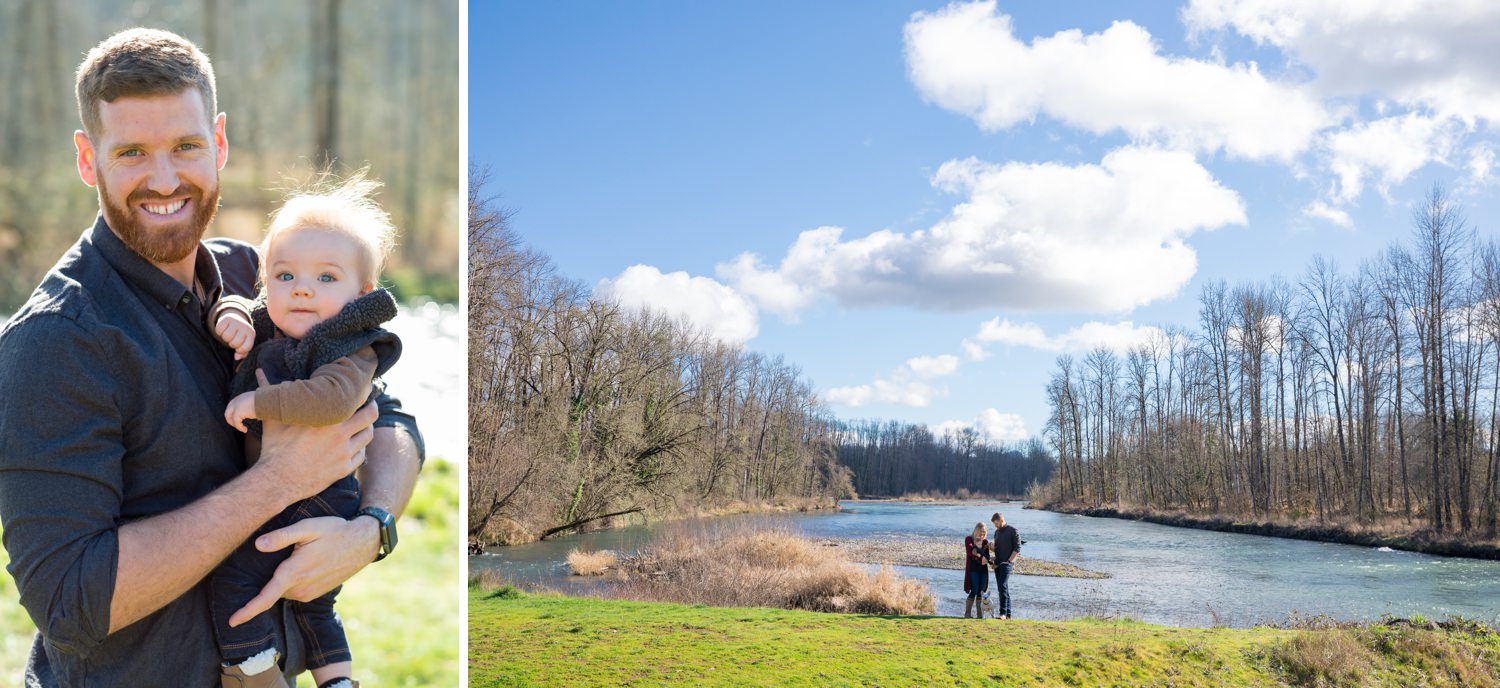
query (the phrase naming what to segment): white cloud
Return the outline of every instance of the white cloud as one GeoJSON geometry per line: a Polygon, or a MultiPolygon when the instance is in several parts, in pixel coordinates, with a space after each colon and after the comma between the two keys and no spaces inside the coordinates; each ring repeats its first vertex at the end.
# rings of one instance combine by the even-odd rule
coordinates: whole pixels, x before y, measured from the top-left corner
{"type": "Polygon", "coordinates": [[[634,265],[613,279],[600,280],[595,292],[606,298],[611,298],[627,309],[648,308],[652,311],[686,319],[708,335],[725,342],[741,343],[755,337],[758,332],[758,316],[755,306],[733,289],[707,277],[691,277],[685,272],[662,273],[655,266],[634,265]]]}
{"type": "Polygon", "coordinates": [[[830,403],[859,408],[875,401],[911,407],[926,407],[937,397],[947,395],[947,387],[934,387],[925,381],[932,378],[950,375],[957,371],[961,360],[950,353],[936,356],[920,356],[909,359],[886,378],[877,379],[868,384],[835,388],[823,391],[822,398],[830,403]]]}
{"type": "Polygon", "coordinates": [[[715,272],[719,277],[734,286],[736,290],[752,299],[763,309],[779,315],[786,322],[797,323],[799,312],[811,304],[815,292],[788,279],[780,272],[765,269],[753,253],[743,253],[730,262],[718,265],[715,272]]]}
{"type": "Polygon", "coordinates": [[[927,101],[973,118],[983,129],[995,132],[1044,115],[1098,135],[1122,131],[1136,141],[1206,152],[1222,150],[1238,158],[1289,160],[1309,146],[1315,133],[1333,120],[1305,86],[1274,82],[1260,73],[1255,63],[1230,65],[1162,55],[1147,30],[1129,21],[1117,22],[1098,35],[1071,29],[1024,43],[1015,36],[1010,17],[997,13],[993,0],[969,4],[952,4],[936,12],[916,12],[905,27],[906,57],[912,82],[927,101]]]}
{"type": "Polygon", "coordinates": [[[1383,196],[1391,186],[1403,181],[1419,169],[1431,162],[1446,163],[1461,133],[1452,120],[1440,120],[1414,113],[1409,113],[1355,125],[1329,135],[1325,143],[1330,159],[1329,166],[1338,179],[1335,195],[1338,200],[1346,203],[1357,199],[1363,190],[1366,179],[1374,179],[1383,196]]]}
{"type": "Polygon", "coordinates": [[[965,339],[961,341],[961,347],[968,359],[977,362],[981,362],[989,358],[989,353],[981,344],[969,339],[965,339]]]}
{"type": "Polygon", "coordinates": [[[973,421],[964,421],[952,420],[940,423],[933,428],[934,433],[940,436],[949,432],[958,432],[969,428],[973,429],[990,444],[1013,444],[1024,440],[1029,436],[1021,415],[1001,412],[993,408],[987,408],[973,421]]]}
{"type": "Polygon", "coordinates": [[[946,395],[946,389],[937,389],[919,380],[891,380],[879,379],[869,384],[829,389],[822,394],[823,398],[826,402],[857,408],[873,402],[880,402],[918,408],[928,406],[936,396],[946,395]]]}
{"type": "Polygon", "coordinates": [[[861,307],[902,305],[925,309],[959,310],[976,308],[1069,309],[1118,312],[1174,295],[1196,271],[1196,254],[1185,242],[1195,232],[1246,222],[1244,202],[1186,153],[1128,146],[1108,153],[1099,164],[1066,165],[1055,163],[989,165],[972,158],[944,163],[933,177],[934,186],[967,197],[931,229],[903,234],[887,230],[846,240],[840,227],[823,227],[802,233],[773,272],[750,253],[719,269],[737,284],[775,284],[768,292],[798,295],[777,301],[788,308],[807,305],[812,293],[828,293],[843,305],[861,307]]]}
{"type": "Polygon", "coordinates": [[[1232,30],[1261,44],[1276,46],[1298,63],[1308,66],[1317,74],[1312,85],[1328,97],[1368,95],[1388,97],[1408,107],[1429,110],[1441,117],[1456,117],[1467,122],[1500,119],[1500,62],[1495,59],[1495,37],[1500,34],[1500,4],[1484,0],[1383,0],[1379,2],[1349,2],[1341,0],[1194,0],[1181,14],[1192,33],[1232,30]]]}
{"type": "Polygon", "coordinates": [[[998,317],[982,323],[976,338],[981,343],[1002,343],[1008,345],[1040,349],[1052,349],[1052,343],[1040,326],[1033,323],[1013,323],[1007,319],[1002,319],[998,317]]]}
{"type": "Polygon", "coordinates": [[[1054,336],[1048,336],[1040,326],[1029,322],[1013,323],[1007,319],[997,317],[981,324],[975,339],[979,342],[1024,347],[1055,352],[1081,352],[1101,347],[1117,352],[1124,352],[1165,335],[1161,329],[1153,326],[1138,326],[1129,320],[1112,323],[1091,321],[1054,336]]]}
{"type": "Polygon", "coordinates": [[[1473,147],[1470,151],[1470,156],[1467,168],[1470,174],[1470,183],[1477,185],[1483,185],[1491,182],[1496,164],[1496,157],[1494,149],[1488,144],[1481,144],[1473,147]]]}
{"type": "Polygon", "coordinates": [[[1309,204],[1302,212],[1306,216],[1325,220],[1346,229],[1353,229],[1353,220],[1346,211],[1334,207],[1321,200],[1309,204]]]}
{"type": "Polygon", "coordinates": [[[906,366],[917,376],[925,379],[950,375],[957,371],[959,363],[958,356],[945,354],[937,356],[920,356],[908,360],[906,366]]]}

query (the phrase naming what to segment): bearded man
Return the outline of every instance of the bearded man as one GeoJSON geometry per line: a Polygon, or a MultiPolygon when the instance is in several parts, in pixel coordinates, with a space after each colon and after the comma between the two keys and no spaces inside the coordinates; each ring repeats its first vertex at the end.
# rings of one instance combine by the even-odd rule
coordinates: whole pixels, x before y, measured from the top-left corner
{"type": "MultiPolygon", "coordinates": [[[[26,686],[215,686],[221,677],[208,603],[207,573],[270,517],[360,467],[364,504],[399,515],[414,486],[422,452],[415,421],[387,396],[334,427],[316,428],[267,423],[259,462],[246,469],[241,436],[223,421],[234,353],[211,338],[204,316],[221,295],[254,296],[259,257],[247,243],[202,238],[219,202],[218,174],[227,161],[226,115],[217,112],[212,66],[193,43],[168,32],[134,28],[108,38],[90,52],[78,70],[76,86],[83,129],[74,133],[78,173],[98,193],[100,213],[0,333],[0,524],[22,603],[39,630],[27,667],[26,686]]],[[[391,518],[313,518],[255,540],[263,551],[297,547],[248,610],[270,609],[282,598],[307,601],[334,587],[383,554],[391,518]]],[[[283,623],[284,671],[293,675],[302,669],[295,629],[283,623]]]]}

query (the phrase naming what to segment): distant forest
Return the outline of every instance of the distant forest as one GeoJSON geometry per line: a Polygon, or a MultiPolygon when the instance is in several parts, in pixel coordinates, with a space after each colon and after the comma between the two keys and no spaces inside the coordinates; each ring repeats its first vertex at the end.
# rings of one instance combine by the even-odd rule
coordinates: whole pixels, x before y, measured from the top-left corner
{"type": "Polygon", "coordinates": [[[1023,497],[1031,485],[1048,482],[1055,463],[1042,441],[1034,439],[1015,448],[989,444],[971,428],[936,436],[924,425],[903,423],[896,421],[864,420],[839,423],[838,462],[852,470],[855,490],[863,497],[897,497],[922,494],[934,496],[1014,498],[1023,497]]]}
{"type": "Polygon", "coordinates": [[[7,47],[0,69],[0,139],[7,153],[0,157],[0,318],[18,308],[51,265],[95,218],[97,194],[80,181],[74,163],[73,131],[81,128],[74,93],[74,71],[89,49],[114,32],[139,25],[172,30],[199,44],[215,67],[220,111],[226,113],[231,156],[221,175],[222,207],[209,233],[257,242],[290,179],[305,179],[315,167],[334,159],[343,170],[369,165],[372,177],[386,184],[377,197],[401,232],[385,276],[409,296],[419,294],[456,302],[460,215],[458,1],[410,2],[403,0],[271,0],[249,3],[220,0],[69,0],[56,2],[0,2],[0,43],[7,47]]]}
{"type": "Polygon", "coordinates": [[[1500,241],[1478,238],[1457,205],[1436,187],[1415,207],[1410,242],[1391,246],[1350,270],[1316,257],[1301,277],[1235,285],[1211,283],[1201,292],[1198,328],[1168,327],[1150,341],[1122,354],[1099,348],[1080,359],[1061,357],[1048,387],[1051,414],[1046,433],[1060,460],[1056,478],[1038,496],[1050,501],[1087,505],[1119,505],[1300,520],[1312,519],[1495,538],[1500,521],[1500,241]]]}

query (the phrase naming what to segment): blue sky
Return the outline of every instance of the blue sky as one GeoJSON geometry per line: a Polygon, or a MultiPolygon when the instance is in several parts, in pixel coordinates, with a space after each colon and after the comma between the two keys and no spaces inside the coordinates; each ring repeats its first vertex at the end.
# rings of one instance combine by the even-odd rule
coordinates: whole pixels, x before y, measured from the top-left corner
{"type": "Polygon", "coordinates": [[[1206,282],[1299,278],[1316,254],[1349,270],[1410,233],[1411,208],[1434,182],[1444,186],[1485,238],[1497,199],[1494,119],[1500,116],[1500,63],[1491,45],[1500,31],[1500,8],[1490,3],[1261,1],[1123,2],[659,2],[479,2],[469,7],[469,159],[490,169],[489,192],[514,213],[513,228],[567,274],[630,306],[647,305],[691,319],[716,336],[795,362],[841,418],[882,417],[953,427],[972,424],[993,439],[1011,441],[1041,432],[1046,420],[1044,388],[1058,355],[1103,345],[1122,351],[1168,323],[1196,327],[1198,294],[1206,282]]]}

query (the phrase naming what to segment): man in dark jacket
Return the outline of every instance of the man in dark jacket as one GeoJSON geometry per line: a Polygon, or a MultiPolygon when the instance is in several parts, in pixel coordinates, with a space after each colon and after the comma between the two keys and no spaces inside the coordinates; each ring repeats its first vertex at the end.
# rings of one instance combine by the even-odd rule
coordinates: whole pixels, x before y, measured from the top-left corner
{"type": "MultiPolygon", "coordinates": [[[[285,505],[315,494],[365,461],[363,501],[398,515],[409,497],[420,465],[420,438],[413,420],[393,401],[368,405],[345,423],[316,429],[268,422],[259,463],[246,469],[240,436],[223,421],[233,353],[213,340],[203,321],[208,307],[224,293],[253,294],[258,257],[245,243],[202,238],[218,201],[218,173],[228,156],[224,114],[216,114],[212,69],[198,48],[175,34],[136,28],[101,42],[80,67],[77,86],[84,129],[74,135],[82,181],[98,190],[101,213],[0,333],[0,517],[21,602],[40,631],[27,664],[27,686],[213,686],[221,674],[210,621],[207,573],[285,505]]],[[[265,551],[295,548],[248,610],[271,609],[281,598],[309,600],[343,582],[384,553],[383,521],[329,517],[263,535],[255,545],[265,551]]],[[[287,656],[284,669],[295,674],[303,658],[287,656]]],[[[281,642],[292,653],[302,644],[281,642]]]]}
{"type": "Polygon", "coordinates": [[[998,604],[995,610],[996,618],[1009,619],[1011,615],[1011,599],[1008,589],[1008,580],[1014,560],[1019,556],[1021,541],[1015,528],[1007,524],[1002,514],[995,512],[991,520],[994,525],[993,550],[992,562],[998,589],[998,604]]]}

